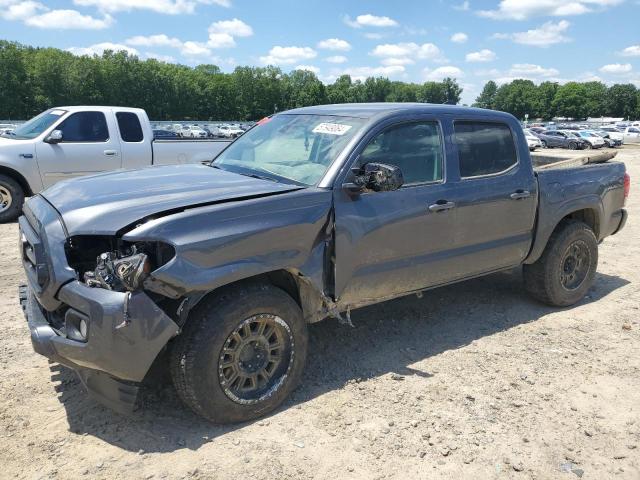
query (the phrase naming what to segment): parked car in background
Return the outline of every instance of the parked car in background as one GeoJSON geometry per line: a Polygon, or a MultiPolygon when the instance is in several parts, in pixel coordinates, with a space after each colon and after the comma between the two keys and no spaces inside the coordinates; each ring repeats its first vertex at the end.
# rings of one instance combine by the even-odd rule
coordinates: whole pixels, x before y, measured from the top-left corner
{"type": "Polygon", "coordinates": [[[237,127],[235,127],[231,125],[220,125],[218,128],[221,136],[227,138],[235,138],[243,134],[244,132],[245,131],[237,127]]]}
{"type": "Polygon", "coordinates": [[[203,129],[207,134],[209,138],[213,138],[220,137],[220,132],[217,126],[215,125],[207,125],[203,127],[203,129]]]}
{"type": "Polygon", "coordinates": [[[640,127],[629,126],[624,129],[623,133],[624,141],[627,142],[632,142],[636,143],[640,142],[640,127]]]}
{"type": "MultiPolygon", "coordinates": [[[[610,133],[602,130],[588,130],[592,133],[599,136],[604,139],[605,145],[609,148],[614,148],[622,145],[623,141],[622,138],[618,139],[612,139],[610,133]]],[[[621,138],[623,136],[620,134],[621,138]]]]}
{"type": "Polygon", "coordinates": [[[114,107],[86,106],[72,106],[50,109],[21,125],[9,136],[0,137],[0,222],[12,221],[19,215],[25,197],[33,195],[61,180],[123,168],[134,169],[152,165],[187,163],[199,163],[212,160],[229,142],[222,140],[199,141],[177,140],[164,140],[156,142],[146,112],[140,109],[114,107]]]}
{"type": "Polygon", "coordinates": [[[178,134],[176,132],[168,130],[160,129],[154,129],[153,131],[153,135],[155,139],[176,139],[180,138],[178,134]]]}
{"type": "MultiPolygon", "coordinates": [[[[517,119],[506,113],[446,105],[381,103],[308,107],[277,114],[235,141],[209,165],[179,165],[115,172],[59,184],[29,199],[19,222],[21,257],[28,284],[20,293],[35,352],[76,370],[93,397],[118,410],[131,413],[142,381],[161,351],[168,361],[156,364],[170,373],[179,397],[198,414],[216,423],[245,422],[267,414],[284,402],[302,379],[308,347],[308,325],[332,316],[350,324],[351,310],[448,284],[521,266],[526,290],[537,300],[553,307],[566,307],[582,300],[597,279],[598,244],[624,227],[630,180],[621,161],[537,170],[517,119]]],[[[85,401],[71,404],[85,412],[85,401]]],[[[313,348],[320,356],[336,353],[313,348]]]]}
{"type": "Polygon", "coordinates": [[[572,132],[559,130],[547,130],[538,134],[543,147],[548,148],[552,148],[556,147],[563,148],[567,148],[573,150],[586,148],[587,142],[583,139],[572,134],[572,132]]]}
{"type": "Polygon", "coordinates": [[[537,136],[541,133],[547,130],[547,129],[543,127],[539,127],[535,126],[537,127],[532,127],[528,128],[529,131],[536,136],[537,136]]]}
{"type": "Polygon", "coordinates": [[[184,138],[208,138],[207,132],[203,130],[200,126],[194,125],[184,125],[180,131],[180,135],[184,138]]]}
{"type": "Polygon", "coordinates": [[[606,144],[603,138],[600,136],[587,130],[580,130],[574,133],[581,138],[586,141],[585,148],[588,149],[598,149],[606,146],[606,144]]]}
{"type": "Polygon", "coordinates": [[[0,135],[3,135],[12,133],[17,127],[17,126],[18,125],[5,123],[6,124],[0,124],[0,135]]]}
{"type": "Polygon", "coordinates": [[[614,126],[604,126],[597,128],[597,130],[608,134],[611,139],[616,141],[620,141],[622,145],[623,142],[624,144],[624,135],[621,130],[617,128],[614,126]]]}
{"type": "Polygon", "coordinates": [[[525,137],[530,151],[533,151],[537,148],[542,148],[542,144],[539,138],[535,135],[528,129],[524,129],[525,137]]]}

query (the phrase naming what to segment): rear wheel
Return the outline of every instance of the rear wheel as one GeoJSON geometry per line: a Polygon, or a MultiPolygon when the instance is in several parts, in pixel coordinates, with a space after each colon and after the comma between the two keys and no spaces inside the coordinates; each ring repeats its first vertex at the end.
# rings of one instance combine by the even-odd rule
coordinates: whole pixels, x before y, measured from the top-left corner
{"type": "Polygon", "coordinates": [[[581,300],[593,284],[597,268],[598,256],[597,241],[594,232],[585,223],[575,220],[566,220],[559,225],[551,236],[541,257],[532,264],[523,267],[525,288],[532,296],[544,303],[554,306],[569,306],[581,300]]]}
{"type": "Polygon", "coordinates": [[[15,220],[20,214],[24,200],[24,191],[18,182],[12,178],[5,175],[0,175],[0,223],[5,223],[15,220]]]}
{"type": "Polygon", "coordinates": [[[299,383],[305,363],[307,348],[307,329],[300,308],[288,294],[275,286],[254,284],[237,287],[212,296],[204,301],[193,311],[183,332],[176,340],[171,350],[171,372],[176,389],[182,400],[198,414],[216,423],[229,423],[247,421],[261,416],[271,411],[281,404],[299,383]]]}

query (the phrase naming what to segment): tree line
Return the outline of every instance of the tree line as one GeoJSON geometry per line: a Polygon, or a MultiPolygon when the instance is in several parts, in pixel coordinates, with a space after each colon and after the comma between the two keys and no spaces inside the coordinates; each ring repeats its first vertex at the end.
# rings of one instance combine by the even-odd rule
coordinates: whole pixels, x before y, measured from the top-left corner
{"type": "Polygon", "coordinates": [[[530,119],[537,118],[548,120],[555,117],[564,117],[578,119],[603,116],[622,117],[629,119],[640,119],[640,90],[634,84],[615,84],[609,87],[600,81],[576,82],[569,82],[561,85],[555,82],[546,81],[536,85],[531,80],[517,79],[499,86],[493,81],[487,82],[473,106],[506,111],[523,120],[527,113],[530,119]]]}
{"type": "Polygon", "coordinates": [[[194,68],[150,59],[143,60],[125,52],[106,51],[100,56],[79,56],[54,48],[38,48],[0,40],[0,119],[27,119],[48,108],[66,105],[115,105],[144,108],[153,120],[189,119],[208,120],[255,120],[282,110],[317,104],[357,102],[400,102],[459,103],[462,89],[455,80],[447,78],[442,81],[419,84],[394,81],[381,77],[355,81],[348,75],[342,75],[331,84],[323,84],[312,71],[300,70],[284,73],[277,67],[237,67],[232,73],[223,73],[216,65],[201,65],[194,68]]]}

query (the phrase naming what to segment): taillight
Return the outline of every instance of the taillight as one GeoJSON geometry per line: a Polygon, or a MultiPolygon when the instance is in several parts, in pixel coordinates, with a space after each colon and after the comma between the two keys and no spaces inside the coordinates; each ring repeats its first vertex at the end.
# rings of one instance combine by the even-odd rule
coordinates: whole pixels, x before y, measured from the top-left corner
{"type": "Polygon", "coordinates": [[[627,172],[624,175],[624,198],[625,204],[630,192],[630,176],[627,172]]]}

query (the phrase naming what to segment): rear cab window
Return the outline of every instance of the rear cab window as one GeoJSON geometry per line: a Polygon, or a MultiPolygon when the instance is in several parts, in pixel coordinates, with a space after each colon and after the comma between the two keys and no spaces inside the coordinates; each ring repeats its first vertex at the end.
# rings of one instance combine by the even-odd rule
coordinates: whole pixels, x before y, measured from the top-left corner
{"type": "Polygon", "coordinates": [[[457,147],[461,179],[497,174],[507,171],[518,163],[517,151],[511,129],[507,124],[496,122],[470,121],[455,121],[454,126],[454,141],[457,147]]]}
{"type": "Polygon", "coordinates": [[[122,141],[130,143],[135,143],[142,142],[144,138],[142,127],[138,116],[132,112],[117,112],[116,117],[122,141]]]}

